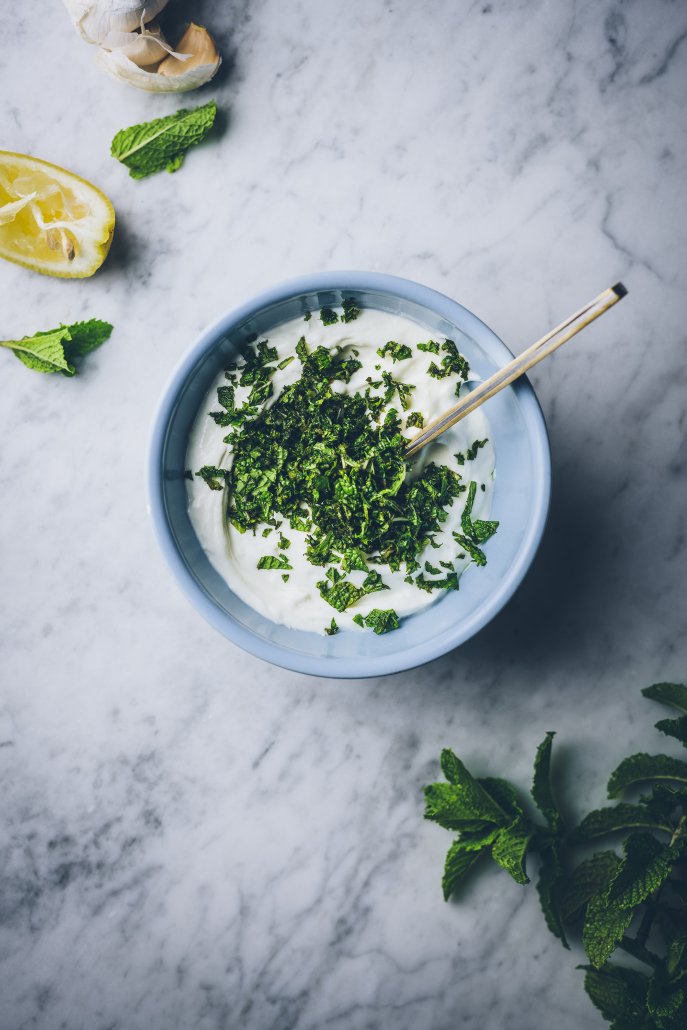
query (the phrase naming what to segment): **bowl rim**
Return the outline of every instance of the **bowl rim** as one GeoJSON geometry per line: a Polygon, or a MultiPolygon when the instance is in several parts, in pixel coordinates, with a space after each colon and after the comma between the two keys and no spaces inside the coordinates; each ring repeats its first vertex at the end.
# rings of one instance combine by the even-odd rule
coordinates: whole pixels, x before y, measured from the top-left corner
{"type": "Polygon", "coordinates": [[[233,326],[245,322],[263,309],[302,294],[335,290],[373,290],[412,301],[455,323],[459,318],[462,329],[478,343],[486,335],[503,353],[504,363],[513,357],[512,352],[484,322],[454,299],[415,281],[384,273],[346,270],[314,273],[283,281],[261,292],[239,306],[225,312],[204,328],[178,361],[166,383],[153,418],[147,452],[146,476],[149,513],[160,549],[181,591],[204,619],[229,640],[254,656],[291,671],[330,678],[362,679],[410,670],[441,656],[464,643],[491,621],[511,598],[525,576],[539,547],[549,513],[551,486],[551,458],[549,440],[543,413],[533,388],[524,375],[513,386],[530,433],[534,474],[533,514],[516,559],[494,593],[462,622],[459,630],[452,626],[436,637],[391,654],[363,658],[339,657],[325,654],[316,656],[293,652],[257,636],[209,598],[193,576],[176,545],[166,512],[162,464],[168,428],[187,378],[199,362],[233,326]]]}

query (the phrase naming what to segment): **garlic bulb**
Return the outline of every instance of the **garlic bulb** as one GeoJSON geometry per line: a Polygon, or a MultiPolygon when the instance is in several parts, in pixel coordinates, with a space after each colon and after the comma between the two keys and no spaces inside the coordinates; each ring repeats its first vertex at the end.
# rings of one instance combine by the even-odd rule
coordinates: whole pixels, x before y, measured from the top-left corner
{"type": "Polygon", "coordinates": [[[168,0],[151,0],[146,5],[130,0],[64,0],[77,30],[85,40],[99,45],[98,62],[113,77],[147,91],[156,92],[182,92],[194,89],[209,81],[216,73],[221,63],[214,41],[205,28],[192,23],[174,49],[153,20],[168,0]]]}
{"type": "Polygon", "coordinates": [[[116,31],[129,32],[155,18],[167,4],[168,0],[149,0],[145,3],[135,0],[63,0],[77,31],[86,42],[100,45],[109,32],[116,31]]]}

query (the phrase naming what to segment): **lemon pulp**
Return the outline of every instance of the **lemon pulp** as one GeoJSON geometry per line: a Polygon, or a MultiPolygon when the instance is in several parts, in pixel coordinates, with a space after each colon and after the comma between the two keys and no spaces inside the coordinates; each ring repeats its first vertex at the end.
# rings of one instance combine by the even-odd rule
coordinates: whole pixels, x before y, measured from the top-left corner
{"type": "Polygon", "coordinates": [[[0,256],[42,273],[61,277],[78,278],[92,275],[102,263],[108,252],[114,230],[115,214],[110,201],[99,189],[71,172],[33,157],[0,151],[0,256]]]}

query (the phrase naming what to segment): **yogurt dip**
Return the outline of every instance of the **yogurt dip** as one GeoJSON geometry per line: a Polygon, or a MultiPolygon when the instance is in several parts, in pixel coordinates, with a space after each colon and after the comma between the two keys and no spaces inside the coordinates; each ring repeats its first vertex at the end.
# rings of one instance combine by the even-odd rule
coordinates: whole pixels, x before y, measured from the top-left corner
{"type": "MultiPolygon", "coordinates": [[[[322,633],[329,632],[333,616],[338,629],[361,631],[353,617],[365,617],[375,609],[392,610],[401,618],[435,603],[445,593],[445,589],[424,590],[407,580],[407,570],[392,571],[387,564],[373,564],[388,589],[366,594],[344,611],[334,610],[319,592],[326,568],[311,564],[305,556],[307,532],[291,528],[286,518],[277,530],[264,526],[242,533],[226,519],[227,489],[211,489],[196,472],[206,466],[231,470],[234,445],[223,442],[228,431],[207,414],[218,409],[217,391],[228,383],[224,373],[219,374],[200,408],[191,432],[185,466],[194,474],[187,487],[190,519],[200,542],[213,566],[242,600],[269,619],[292,628],[322,633]],[[258,568],[259,561],[270,555],[276,564],[285,560],[290,568],[258,568]],[[290,542],[285,550],[284,537],[290,542]]],[[[363,364],[347,382],[331,382],[333,392],[351,395],[363,393],[386,372],[397,382],[414,387],[409,397],[407,410],[401,410],[400,394],[384,407],[398,410],[404,435],[411,439],[420,428],[406,428],[409,415],[418,424],[420,414],[426,423],[456,403],[456,387],[462,380],[455,373],[436,379],[427,373],[432,362],[440,363],[442,354],[417,348],[432,339],[439,348],[446,342],[409,318],[373,309],[362,309],[354,321],[327,323],[316,310],[307,321],[299,318],[281,325],[268,334],[269,347],[276,349],[275,366],[294,355],[297,342],[303,336],[310,354],[319,346],[353,356],[363,364]],[[380,357],[386,341],[411,349],[411,356],[394,362],[392,348],[380,357]]],[[[459,473],[465,486],[477,484],[453,499],[440,530],[417,557],[427,581],[442,578],[450,568],[459,577],[471,562],[471,555],[453,536],[462,534],[461,521],[469,493],[472,497],[472,519],[488,520],[492,501],[495,459],[488,420],[479,408],[422,450],[407,475],[418,476],[432,461],[459,473]]],[[[265,401],[263,411],[275,404],[285,387],[299,381],[304,367],[297,357],[271,375],[273,394],[265,401]]],[[[359,588],[366,579],[366,572],[352,569],[345,578],[359,588]]],[[[236,407],[246,402],[251,386],[235,386],[236,407]]],[[[468,382],[478,378],[468,372],[468,382]]]]}

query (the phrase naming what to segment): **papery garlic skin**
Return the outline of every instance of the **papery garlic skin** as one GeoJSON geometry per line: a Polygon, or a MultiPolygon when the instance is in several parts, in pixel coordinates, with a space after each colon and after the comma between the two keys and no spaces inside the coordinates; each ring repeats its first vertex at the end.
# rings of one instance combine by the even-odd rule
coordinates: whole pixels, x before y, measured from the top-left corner
{"type": "Polygon", "coordinates": [[[169,0],[150,0],[144,4],[137,0],[64,0],[65,4],[75,28],[79,34],[86,42],[100,45],[106,36],[113,31],[130,32],[138,28],[141,24],[150,22],[162,11],[169,0]]]}

